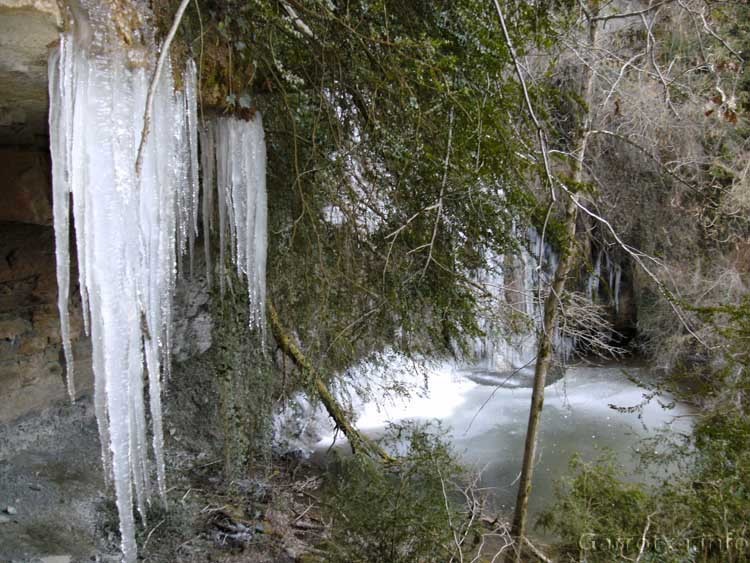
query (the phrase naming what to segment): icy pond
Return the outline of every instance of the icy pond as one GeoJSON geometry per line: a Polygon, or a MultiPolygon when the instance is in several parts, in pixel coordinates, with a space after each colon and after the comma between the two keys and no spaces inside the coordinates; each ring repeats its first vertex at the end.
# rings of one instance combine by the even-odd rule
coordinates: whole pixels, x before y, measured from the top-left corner
{"type": "MultiPolygon", "coordinates": [[[[641,439],[664,429],[679,432],[689,432],[691,424],[691,410],[687,405],[674,404],[669,396],[658,396],[645,404],[639,413],[622,412],[609,406],[630,407],[642,404],[648,391],[634,382],[648,378],[646,368],[612,364],[604,366],[574,366],[567,369],[565,376],[547,387],[530,509],[534,514],[552,499],[555,480],[566,472],[571,456],[577,452],[586,460],[596,459],[605,448],[611,449],[633,479],[645,478],[637,474],[637,450],[643,446],[641,439]],[[671,408],[661,407],[671,403],[671,408]]],[[[507,375],[461,370],[445,364],[430,367],[415,377],[413,383],[422,386],[422,392],[407,398],[376,402],[370,401],[355,405],[359,428],[371,435],[378,435],[390,421],[419,420],[438,420],[448,432],[454,448],[468,465],[482,472],[482,486],[494,489],[495,509],[503,512],[512,509],[515,502],[517,480],[520,470],[531,390],[507,375]]],[[[333,435],[329,434],[316,444],[317,456],[331,447],[333,435]]],[[[339,437],[336,447],[344,447],[339,437]]]]}

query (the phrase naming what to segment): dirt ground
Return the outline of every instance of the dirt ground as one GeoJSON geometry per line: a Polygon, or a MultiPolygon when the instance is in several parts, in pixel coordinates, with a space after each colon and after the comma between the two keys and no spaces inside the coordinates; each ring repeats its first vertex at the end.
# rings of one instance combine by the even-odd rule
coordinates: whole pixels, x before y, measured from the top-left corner
{"type": "Polygon", "coordinates": [[[79,561],[105,561],[103,550],[97,548],[97,533],[101,504],[106,499],[102,478],[98,435],[90,398],[85,398],[74,405],[69,404],[51,408],[41,414],[0,427],[0,562],[30,562],[59,563],[79,561]]]}
{"type": "MultiPolygon", "coordinates": [[[[273,459],[249,470],[246,478],[228,484],[221,479],[222,464],[208,443],[211,435],[191,435],[186,420],[201,414],[181,405],[178,416],[167,417],[168,511],[155,502],[138,533],[140,559],[149,562],[287,562],[316,558],[313,545],[320,542],[326,534],[326,526],[319,514],[316,494],[320,481],[314,470],[293,459],[273,459]]],[[[105,489],[101,469],[99,440],[91,400],[87,397],[73,405],[68,404],[52,408],[43,413],[0,428],[0,563],[42,563],[117,562],[119,537],[113,493],[105,489]]]]}

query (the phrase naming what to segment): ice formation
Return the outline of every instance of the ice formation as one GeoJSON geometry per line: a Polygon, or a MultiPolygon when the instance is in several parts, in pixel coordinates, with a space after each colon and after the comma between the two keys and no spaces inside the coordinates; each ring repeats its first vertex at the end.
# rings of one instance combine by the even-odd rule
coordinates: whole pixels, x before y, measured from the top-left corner
{"type": "MultiPolygon", "coordinates": [[[[498,319],[495,314],[480,315],[479,324],[486,336],[475,339],[473,352],[480,361],[478,369],[493,372],[508,373],[514,371],[533,372],[537,350],[537,331],[542,323],[543,301],[538,288],[550,285],[559,261],[557,254],[551,245],[542,239],[534,228],[530,228],[524,233],[519,234],[526,239],[517,256],[487,256],[488,266],[478,277],[476,281],[484,286],[493,297],[493,303],[506,302],[521,320],[512,331],[507,331],[508,319],[498,319]]],[[[591,269],[585,281],[585,294],[592,303],[603,302],[619,314],[622,285],[622,269],[620,263],[612,259],[605,249],[599,249],[591,269]],[[606,286],[606,293],[600,290],[606,286]]],[[[562,335],[556,326],[553,336],[554,349],[559,357],[566,361],[572,356],[577,344],[575,339],[562,335]]]]}
{"type": "Polygon", "coordinates": [[[597,257],[594,263],[593,269],[590,274],[587,283],[587,292],[589,301],[593,301],[598,294],[600,283],[600,279],[602,272],[602,262],[603,250],[600,249],[597,255],[597,257]]]}
{"type": "Polygon", "coordinates": [[[620,263],[612,259],[605,248],[601,248],[598,252],[587,282],[588,297],[590,301],[595,302],[603,300],[600,290],[600,286],[604,285],[606,289],[606,294],[610,297],[605,301],[614,308],[615,313],[619,313],[619,308],[621,293],[621,281],[622,269],[620,263]]]}
{"type": "Polygon", "coordinates": [[[50,145],[53,167],[53,200],[61,333],[66,360],[69,395],[75,398],[69,315],[71,198],[81,303],[86,331],[91,336],[95,379],[95,408],[100,434],[105,478],[114,484],[121,528],[123,561],[130,563],[136,560],[134,504],[144,522],[152,494],[152,463],[156,474],[155,490],[166,501],[161,399],[162,374],[169,373],[172,300],[178,273],[193,271],[194,247],[202,214],[208,280],[212,278],[209,233],[214,231],[214,183],[217,187],[221,274],[225,274],[225,247],[231,245],[230,257],[240,275],[246,277],[249,290],[251,324],[262,332],[265,309],[265,280],[267,239],[266,152],[260,113],[249,121],[222,118],[210,123],[198,134],[196,65],[189,59],[183,72],[184,90],[176,92],[169,61],[158,81],[140,171],[135,164],[144,126],[144,113],[152,74],[146,65],[130,65],[125,54],[99,45],[96,50],[78,44],[73,35],[65,34],[49,59],[50,145]],[[200,160],[205,174],[201,198],[198,139],[202,141],[200,160]]]}
{"type": "MultiPolygon", "coordinates": [[[[522,245],[518,256],[487,256],[489,267],[480,274],[476,281],[484,286],[493,297],[491,314],[480,316],[478,320],[485,336],[474,341],[474,353],[480,361],[477,370],[502,373],[506,377],[515,372],[527,375],[534,370],[537,347],[537,330],[541,326],[543,311],[543,296],[539,295],[539,288],[550,284],[559,259],[551,245],[542,239],[534,228],[530,228],[524,233],[527,244],[522,245]],[[496,319],[494,303],[507,302],[517,319],[512,330],[508,331],[509,319],[496,319]]],[[[553,335],[554,348],[561,358],[568,359],[575,348],[575,341],[561,335],[557,327],[553,335]]]]}
{"type": "MultiPolygon", "coordinates": [[[[203,224],[213,226],[213,192],[216,185],[219,221],[219,260],[221,291],[224,292],[226,259],[225,252],[228,247],[238,275],[246,279],[250,306],[250,326],[263,332],[265,315],[267,235],[266,151],[261,114],[256,111],[252,119],[247,121],[233,118],[221,118],[207,124],[201,133],[203,150],[203,224]]],[[[210,272],[211,264],[210,247],[205,246],[206,262],[210,272]]]]}
{"type": "Polygon", "coordinates": [[[145,146],[141,174],[136,174],[135,159],[143,127],[145,103],[152,74],[144,67],[128,66],[125,55],[111,52],[96,55],[77,44],[72,35],[63,35],[49,62],[50,128],[61,333],[66,357],[69,392],[74,395],[68,304],[70,282],[69,213],[71,196],[80,291],[87,331],[91,334],[95,380],[95,408],[99,426],[105,475],[114,483],[122,535],[123,561],[136,560],[134,503],[143,520],[152,496],[151,463],[155,464],[156,490],[163,501],[166,495],[161,408],[161,375],[169,364],[171,304],[179,253],[189,252],[197,230],[198,173],[195,65],[189,61],[185,71],[185,92],[175,92],[170,68],[166,68],[157,86],[150,133],[145,146]],[[148,376],[148,417],[144,389],[144,365],[148,376]],[[151,424],[151,443],[149,447],[147,418],[151,424]]]}

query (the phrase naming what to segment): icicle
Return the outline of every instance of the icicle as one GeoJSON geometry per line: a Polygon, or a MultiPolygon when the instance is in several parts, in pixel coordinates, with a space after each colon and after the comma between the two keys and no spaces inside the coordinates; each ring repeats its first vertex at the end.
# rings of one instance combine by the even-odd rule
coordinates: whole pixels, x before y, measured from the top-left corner
{"type": "Polygon", "coordinates": [[[244,133],[246,137],[245,143],[247,148],[244,155],[245,159],[247,189],[246,248],[246,271],[249,279],[248,288],[248,300],[250,304],[250,323],[254,324],[257,313],[257,292],[258,276],[256,254],[256,238],[258,234],[256,224],[259,215],[258,200],[261,191],[265,189],[265,175],[259,176],[259,162],[260,157],[258,153],[262,139],[262,125],[259,113],[249,124],[244,133]]]}
{"type": "Polygon", "coordinates": [[[209,292],[212,285],[212,273],[210,243],[210,234],[213,230],[213,195],[215,180],[215,166],[216,158],[214,140],[214,131],[213,126],[209,123],[201,131],[201,144],[202,148],[201,157],[201,166],[203,179],[202,192],[202,220],[207,281],[209,292]]]}
{"type": "Polygon", "coordinates": [[[76,56],[70,35],[63,35],[60,57],[65,57],[66,71],[70,77],[71,83],[70,88],[61,93],[63,97],[69,96],[71,111],[71,128],[66,135],[70,178],[70,188],[72,193],[79,278],[79,288],[82,305],[82,314],[86,333],[91,334],[90,296],[87,289],[90,285],[88,267],[91,257],[91,245],[87,244],[86,207],[89,196],[85,188],[87,182],[86,153],[83,136],[72,133],[86,129],[89,118],[88,109],[84,103],[76,103],[75,100],[85,100],[88,94],[89,80],[89,66],[76,56]]]}
{"type": "Polygon", "coordinates": [[[198,165],[198,130],[197,107],[197,72],[195,62],[189,58],[185,67],[185,104],[186,128],[189,163],[188,170],[188,187],[190,191],[188,199],[190,207],[189,211],[188,238],[190,261],[190,274],[193,275],[194,253],[194,244],[198,231],[199,182],[198,165]]]}
{"type": "MultiPolygon", "coordinates": [[[[191,207],[189,199],[192,190],[188,183],[187,165],[189,160],[188,156],[181,152],[176,152],[174,160],[174,170],[178,179],[176,183],[176,198],[174,202],[176,214],[176,238],[178,255],[177,256],[177,270],[178,274],[184,273],[184,257],[187,251],[189,231],[188,226],[190,222],[189,211],[191,207]]],[[[173,117],[175,141],[180,144],[186,136],[186,120],[183,111],[178,110],[173,117]]],[[[184,108],[184,95],[180,92],[176,92],[177,106],[184,108]]]]}
{"type": "Polygon", "coordinates": [[[230,189],[230,183],[227,169],[230,158],[227,152],[227,135],[225,129],[225,121],[219,120],[216,125],[216,144],[215,144],[217,168],[217,188],[219,212],[219,258],[220,292],[222,297],[225,291],[226,269],[226,261],[225,254],[226,242],[227,220],[226,213],[229,206],[227,200],[227,194],[230,189]]]}
{"type": "Polygon", "coordinates": [[[130,329],[128,351],[128,372],[130,387],[129,397],[130,439],[130,448],[131,470],[136,497],[136,505],[142,521],[146,526],[146,503],[149,495],[148,444],[146,438],[146,422],[142,380],[143,376],[143,364],[141,332],[139,319],[135,316],[129,320],[130,329]]]}
{"type": "MultiPolygon", "coordinates": [[[[542,239],[534,228],[530,228],[525,233],[527,245],[522,245],[519,255],[508,260],[503,256],[497,256],[490,253],[485,258],[490,267],[482,272],[476,281],[484,286],[496,303],[522,301],[515,309],[525,314],[530,322],[530,330],[507,334],[502,325],[498,326],[493,315],[478,320],[486,336],[475,343],[474,352],[484,369],[491,371],[513,371],[525,368],[532,370],[537,351],[537,332],[541,327],[544,303],[538,298],[539,284],[551,284],[559,259],[552,246],[542,239]],[[506,275],[509,264],[515,266],[517,272],[515,278],[519,286],[514,288],[513,293],[506,295],[506,275]],[[539,265],[539,257],[543,257],[544,265],[539,265]]],[[[556,353],[564,360],[570,357],[575,349],[575,340],[562,335],[559,327],[555,327],[553,334],[553,342],[556,353]]]]}
{"type": "Polygon", "coordinates": [[[73,70],[68,68],[67,53],[65,46],[65,40],[61,38],[60,49],[52,54],[49,63],[50,74],[49,79],[49,89],[50,105],[49,124],[51,135],[50,151],[52,156],[53,176],[53,215],[56,240],[56,270],[58,290],[58,306],[61,330],[61,337],[66,364],[67,388],[71,401],[75,401],[75,391],[68,303],[69,299],[70,271],[69,241],[70,175],[68,152],[66,147],[71,126],[70,120],[72,105],[72,100],[64,95],[70,86],[69,81],[73,70]]]}
{"type": "Polygon", "coordinates": [[[615,309],[616,313],[619,313],[620,301],[621,281],[621,277],[622,271],[620,265],[616,263],[615,268],[615,272],[614,295],[614,301],[615,309]]]}
{"type": "Polygon", "coordinates": [[[112,461],[110,449],[109,418],[107,408],[106,379],[103,352],[101,319],[98,314],[100,310],[96,295],[93,295],[92,309],[95,313],[91,319],[91,334],[93,353],[92,361],[94,376],[94,409],[99,433],[104,479],[106,486],[111,485],[112,461]]]}
{"type": "Polygon", "coordinates": [[[593,270],[589,275],[587,286],[587,292],[589,301],[593,301],[597,297],[600,283],[603,250],[599,250],[594,265],[593,270]]]}
{"type": "Polygon", "coordinates": [[[231,156],[228,166],[229,170],[229,179],[228,204],[227,211],[229,222],[230,245],[232,256],[238,275],[243,275],[244,260],[243,255],[246,246],[238,240],[245,240],[245,222],[241,220],[246,210],[246,192],[244,188],[244,177],[242,169],[244,164],[243,153],[245,148],[241,136],[242,130],[236,126],[235,120],[225,120],[227,136],[226,145],[229,149],[231,156]]]}
{"type": "Polygon", "coordinates": [[[70,278],[70,199],[72,194],[80,289],[87,332],[91,332],[95,381],[95,406],[106,480],[111,478],[116,492],[124,562],[136,561],[134,501],[144,523],[150,497],[148,435],[143,376],[146,363],[152,443],[159,495],[166,501],[161,389],[163,376],[169,376],[172,321],[172,298],[182,257],[189,254],[191,272],[200,204],[204,231],[207,274],[211,278],[210,240],[214,202],[213,183],[218,191],[221,286],[225,289],[225,253],[228,248],[238,274],[247,279],[250,324],[264,333],[267,230],[266,150],[261,116],[258,112],[250,122],[222,118],[200,133],[204,171],[203,200],[199,201],[197,91],[194,62],[188,61],[185,71],[185,93],[175,92],[169,61],[155,90],[150,134],[143,148],[142,168],[136,175],[135,166],[151,73],[146,68],[129,66],[124,55],[116,52],[95,56],[77,46],[73,38],[66,34],[50,60],[50,119],[61,332],[68,365],[70,392],[73,397],[68,304],[70,278]]]}
{"type": "MultiPolygon", "coordinates": [[[[221,292],[229,278],[225,276],[225,245],[229,245],[231,256],[238,275],[245,277],[248,286],[249,312],[250,325],[260,330],[264,338],[266,283],[267,229],[266,154],[265,142],[261,115],[257,111],[251,121],[224,118],[217,120],[214,130],[215,140],[205,134],[204,152],[213,149],[215,153],[217,188],[218,192],[221,284],[221,292]]],[[[204,174],[204,191],[207,184],[204,174]]]]}
{"type": "MultiPolygon", "coordinates": [[[[163,430],[161,401],[151,401],[150,406],[151,417],[153,428],[153,444],[157,473],[157,483],[160,497],[166,506],[166,483],[164,453],[163,430]]],[[[149,397],[161,397],[161,385],[158,346],[155,340],[147,339],[145,343],[145,350],[147,367],[149,375],[149,397]]]]}
{"type": "Polygon", "coordinates": [[[252,282],[253,292],[250,296],[250,303],[255,309],[254,325],[260,328],[263,341],[265,337],[266,271],[268,236],[268,211],[266,181],[266,167],[267,155],[261,114],[257,113],[253,125],[253,146],[254,176],[252,180],[256,187],[254,244],[253,255],[254,262],[252,266],[253,278],[252,282]]]}
{"type": "Polygon", "coordinates": [[[134,501],[144,523],[151,492],[148,434],[143,377],[144,361],[148,372],[148,399],[153,438],[152,445],[160,497],[166,501],[161,399],[161,372],[168,373],[173,295],[177,268],[177,253],[191,252],[197,228],[198,172],[195,64],[186,65],[186,94],[175,93],[168,63],[157,85],[151,124],[140,175],[135,172],[135,159],[142,132],[145,104],[151,73],[141,67],[132,68],[123,53],[109,52],[95,56],[76,45],[73,38],[66,34],[50,58],[50,146],[53,162],[53,185],[61,331],[68,365],[70,392],[73,396],[68,307],[70,277],[69,210],[71,193],[84,319],[91,334],[95,392],[94,402],[101,443],[105,478],[114,484],[120,521],[123,561],[131,563],[136,560],[134,501]]]}

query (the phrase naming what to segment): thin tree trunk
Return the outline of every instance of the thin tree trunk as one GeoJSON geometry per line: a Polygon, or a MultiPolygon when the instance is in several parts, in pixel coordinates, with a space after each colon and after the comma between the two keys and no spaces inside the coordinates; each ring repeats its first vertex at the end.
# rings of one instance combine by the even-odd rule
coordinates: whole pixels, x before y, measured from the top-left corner
{"type": "Polygon", "coordinates": [[[511,534],[518,541],[515,557],[516,563],[521,561],[521,546],[526,535],[528,508],[540,419],[543,407],[546,380],[553,357],[553,334],[558,312],[558,300],[563,290],[574,259],[575,231],[577,216],[577,207],[572,194],[566,201],[565,236],[563,253],[554,277],[552,285],[544,303],[543,325],[538,336],[538,347],[529,417],[526,435],[522,467],[511,534]]]}
{"type": "MultiPolygon", "coordinates": [[[[561,297],[575,257],[575,241],[578,206],[575,192],[566,192],[565,217],[564,223],[565,233],[560,250],[561,256],[550,290],[545,299],[542,325],[538,335],[537,356],[521,474],[511,533],[517,540],[514,556],[515,563],[522,562],[522,548],[527,531],[528,505],[532,487],[532,481],[541,414],[543,409],[546,380],[553,358],[553,335],[559,311],[561,297]]],[[[583,162],[587,147],[592,115],[591,111],[594,74],[590,66],[585,65],[581,83],[581,94],[585,105],[583,118],[578,131],[575,158],[572,167],[573,190],[583,181],[583,162]]],[[[588,28],[589,34],[589,47],[593,48],[596,40],[597,23],[589,18],[588,28]]]]}

